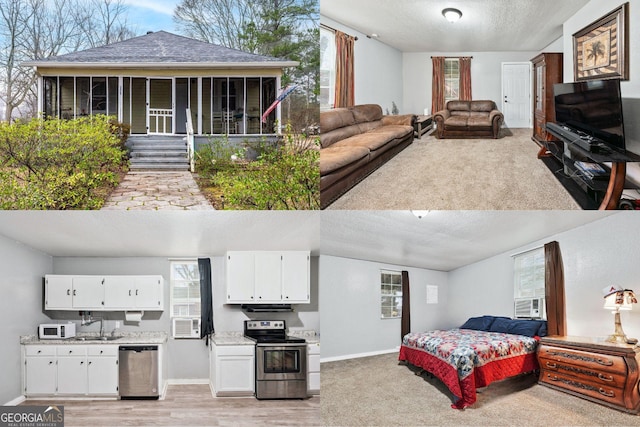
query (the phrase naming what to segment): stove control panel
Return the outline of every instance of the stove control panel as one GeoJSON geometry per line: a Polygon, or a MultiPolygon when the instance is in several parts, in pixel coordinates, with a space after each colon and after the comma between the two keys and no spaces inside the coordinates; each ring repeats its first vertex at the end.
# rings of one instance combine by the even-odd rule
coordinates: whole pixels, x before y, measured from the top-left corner
{"type": "Polygon", "coordinates": [[[273,321],[275,320],[268,320],[266,321],[246,321],[246,330],[285,330],[285,321],[281,320],[273,321]]]}

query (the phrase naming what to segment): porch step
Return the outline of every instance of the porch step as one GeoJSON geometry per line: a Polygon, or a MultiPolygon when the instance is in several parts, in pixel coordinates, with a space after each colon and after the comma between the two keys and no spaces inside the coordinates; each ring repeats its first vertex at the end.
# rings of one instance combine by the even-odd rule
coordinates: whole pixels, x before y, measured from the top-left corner
{"type": "Polygon", "coordinates": [[[130,170],[189,170],[189,165],[186,142],[183,136],[132,136],[127,140],[127,145],[130,149],[130,170]]]}

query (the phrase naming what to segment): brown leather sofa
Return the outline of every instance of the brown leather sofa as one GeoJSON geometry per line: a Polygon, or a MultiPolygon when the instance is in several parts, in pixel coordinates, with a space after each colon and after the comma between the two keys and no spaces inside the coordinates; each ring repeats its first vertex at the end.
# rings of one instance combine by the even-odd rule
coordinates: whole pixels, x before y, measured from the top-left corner
{"type": "Polygon", "coordinates": [[[436,124],[436,136],[441,139],[446,138],[458,138],[491,137],[495,139],[499,138],[500,131],[504,118],[503,114],[497,109],[495,102],[488,100],[476,100],[472,101],[448,101],[445,110],[441,110],[434,114],[434,120],[436,124]]]}
{"type": "Polygon", "coordinates": [[[407,146],[413,142],[415,115],[383,115],[381,106],[373,104],[367,104],[344,108],[339,108],[320,113],[321,144],[320,155],[320,190],[321,208],[325,208],[343,194],[407,146]]]}

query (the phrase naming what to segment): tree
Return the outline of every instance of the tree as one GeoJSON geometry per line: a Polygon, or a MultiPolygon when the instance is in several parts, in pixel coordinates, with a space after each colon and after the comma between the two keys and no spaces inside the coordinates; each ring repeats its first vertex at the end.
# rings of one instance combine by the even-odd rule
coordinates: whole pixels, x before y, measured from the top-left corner
{"type": "Polygon", "coordinates": [[[126,16],[128,7],[123,0],[91,0],[87,2],[81,2],[75,18],[80,28],[83,38],[83,48],[91,48],[109,44],[125,40],[134,36],[136,34],[129,28],[126,16]]]}

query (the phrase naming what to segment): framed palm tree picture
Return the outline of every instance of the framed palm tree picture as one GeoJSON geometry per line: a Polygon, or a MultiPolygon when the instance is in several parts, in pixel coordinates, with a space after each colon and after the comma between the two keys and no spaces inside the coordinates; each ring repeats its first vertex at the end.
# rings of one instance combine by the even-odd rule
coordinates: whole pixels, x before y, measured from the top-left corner
{"type": "Polygon", "coordinates": [[[611,12],[573,35],[574,61],[574,81],[615,78],[625,80],[629,79],[628,46],[628,14],[629,3],[627,2],[611,12]]]}

